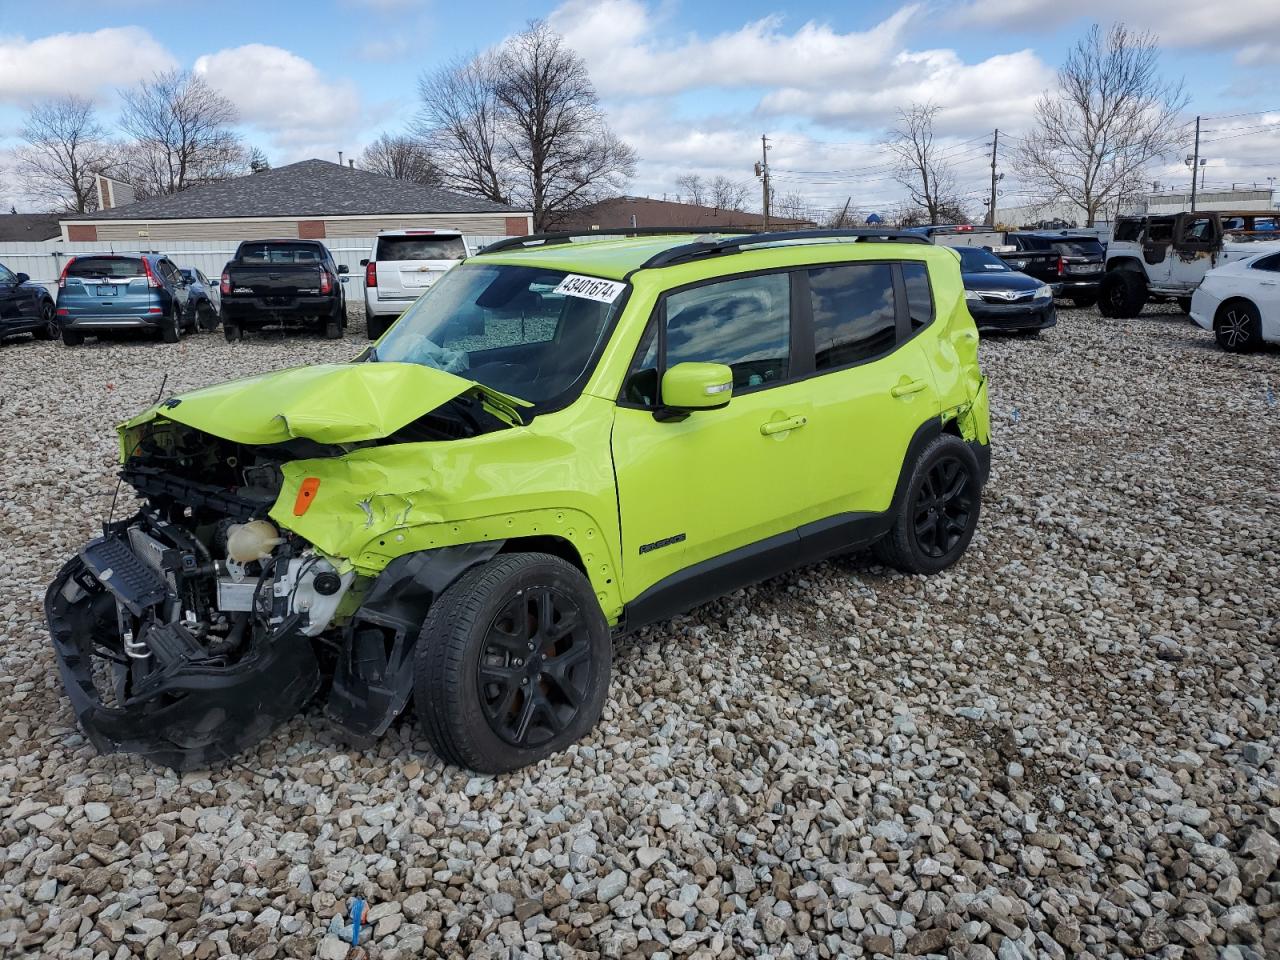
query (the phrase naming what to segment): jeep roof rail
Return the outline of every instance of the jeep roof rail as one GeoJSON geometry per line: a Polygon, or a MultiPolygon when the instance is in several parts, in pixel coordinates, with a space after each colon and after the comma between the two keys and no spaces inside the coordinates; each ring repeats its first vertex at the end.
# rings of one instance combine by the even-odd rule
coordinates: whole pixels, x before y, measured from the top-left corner
{"type": "Polygon", "coordinates": [[[723,228],[695,227],[635,227],[580,231],[561,231],[537,233],[506,238],[487,245],[474,255],[482,255],[535,246],[542,246],[568,243],[580,238],[609,237],[632,237],[678,235],[736,235],[739,231],[723,228]]]}
{"type": "Polygon", "coordinates": [[[932,245],[927,235],[899,230],[882,230],[870,228],[852,229],[825,229],[746,234],[713,241],[695,242],[669,248],[652,256],[637,269],[660,267],[708,256],[715,256],[739,252],[748,247],[782,245],[798,241],[823,240],[861,242],[902,242],[932,245]]]}

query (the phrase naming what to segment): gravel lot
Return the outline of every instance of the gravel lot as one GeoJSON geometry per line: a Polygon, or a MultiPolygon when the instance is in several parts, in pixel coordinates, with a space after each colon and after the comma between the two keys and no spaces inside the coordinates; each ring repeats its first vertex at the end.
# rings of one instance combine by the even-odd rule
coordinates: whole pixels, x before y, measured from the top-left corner
{"type": "Polygon", "coordinates": [[[219,334],[187,338],[181,345],[12,343],[3,348],[5,478],[0,531],[0,682],[9,702],[0,722],[0,954],[57,957],[347,956],[328,928],[357,895],[370,903],[367,956],[669,957],[937,955],[951,957],[1280,957],[1280,693],[1276,686],[1280,608],[1280,351],[1232,358],[1175,312],[1110,323],[1090,311],[1062,310],[1059,327],[1037,339],[987,340],[982,352],[993,387],[994,469],[979,533],[960,566],[930,580],[887,573],[862,555],[823,564],[734,595],[619,643],[606,716],[588,741],[532,770],[493,779],[442,767],[408,719],[396,724],[374,751],[350,751],[313,715],[298,718],[233,767],[178,777],[127,757],[98,757],[75,730],[48,644],[39,600],[58,564],[96,530],[113,490],[114,423],[166,392],[301,362],[348,358],[365,341],[360,323],[344,343],[294,338],[225,343],[219,334]]]}

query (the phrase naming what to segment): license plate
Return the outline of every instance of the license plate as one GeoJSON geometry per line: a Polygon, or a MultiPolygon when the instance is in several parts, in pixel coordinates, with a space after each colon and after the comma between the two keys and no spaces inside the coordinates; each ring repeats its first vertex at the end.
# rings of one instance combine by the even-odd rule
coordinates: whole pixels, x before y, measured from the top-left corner
{"type": "Polygon", "coordinates": [[[117,296],[117,288],[112,285],[99,285],[96,289],[98,297],[117,296]]]}
{"type": "Polygon", "coordinates": [[[436,279],[436,274],[420,273],[414,273],[410,274],[401,274],[405,287],[423,288],[432,286],[436,279]]]}
{"type": "Polygon", "coordinates": [[[1070,272],[1078,274],[1095,274],[1101,272],[1102,268],[1101,265],[1094,264],[1069,267],[1070,272]]]}

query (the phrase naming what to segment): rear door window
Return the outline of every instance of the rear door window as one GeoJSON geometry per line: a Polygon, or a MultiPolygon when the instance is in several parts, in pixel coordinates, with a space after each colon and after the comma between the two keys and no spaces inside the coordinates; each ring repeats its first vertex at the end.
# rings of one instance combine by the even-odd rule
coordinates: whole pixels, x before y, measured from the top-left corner
{"type": "Polygon", "coordinates": [[[892,265],[885,263],[853,263],[809,270],[809,280],[815,353],[815,370],[828,370],[870,360],[892,350],[897,343],[897,318],[892,265]]]}
{"type": "Polygon", "coordinates": [[[145,276],[145,270],[141,260],[136,258],[112,257],[91,257],[78,257],[72,261],[67,270],[68,277],[91,278],[131,278],[145,276]]]}
{"type": "Polygon", "coordinates": [[[409,235],[407,236],[386,236],[378,238],[375,259],[382,262],[436,260],[460,260],[467,254],[464,243],[460,236],[444,237],[409,235]]]}

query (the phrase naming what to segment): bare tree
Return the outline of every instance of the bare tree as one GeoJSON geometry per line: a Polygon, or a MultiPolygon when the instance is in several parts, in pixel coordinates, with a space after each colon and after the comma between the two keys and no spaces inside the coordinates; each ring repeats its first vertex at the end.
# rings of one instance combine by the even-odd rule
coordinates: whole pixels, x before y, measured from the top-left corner
{"type": "Polygon", "coordinates": [[[358,165],[368,171],[392,178],[430,186],[439,186],[442,182],[441,171],[432,160],[424,143],[416,138],[402,135],[396,136],[384,133],[364,149],[358,165]]]}
{"type": "Polygon", "coordinates": [[[566,212],[616,193],[634,172],[635,152],[608,129],[583,62],[545,22],[533,21],[525,31],[507,40],[498,51],[455,62],[419,81],[422,110],[414,129],[428,144],[447,184],[494,201],[527,205],[533,212],[535,229],[543,230],[566,212]]]}
{"type": "Polygon", "coordinates": [[[635,171],[635,152],[608,128],[584,62],[544,21],[532,21],[526,30],[508,40],[501,51],[497,97],[503,111],[503,134],[509,158],[518,175],[517,195],[532,208],[535,229],[542,230],[559,215],[617,193],[635,171]]]}
{"type": "Polygon", "coordinates": [[[816,223],[820,217],[803,195],[794,191],[777,196],[772,199],[770,212],[772,218],[800,220],[816,223]]]}
{"type": "Polygon", "coordinates": [[[715,208],[735,210],[740,209],[745,203],[748,196],[748,186],[741,182],[732,180],[722,175],[717,175],[708,186],[709,201],[715,208]]]}
{"type": "Polygon", "coordinates": [[[1086,225],[1092,227],[1099,211],[1139,192],[1147,165],[1174,150],[1183,139],[1185,127],[1178,123],[1178,115],[1188,102],[1181,82],[1166,82],[1159,76],[1157,39],[1148,32],[1135,33],[1117,22],[1105,34],[1096,23],[1072,49],[1058,72],[1058,90],[1041,96],[1035,107],[1036,126],[1016,153],[1026,179],[1046,202],[1072,202],[1084,212],[1086,225]]]}
{"type": "Polygon", "coordinates": [[[16,153],[16,172],[26,191],[32,198],[59,210],[84,213],[97,209],[95,175],[113,167],[118,159],[116,148],[99,122],[93,104],[87,99],[75,95],[39,103],[30,110],[20,132],[24,144],[16,153]]]}
{"type": "Polygon", "coordinates": [[[467,59],[458,59],[432,74],[422,76],[419,81],[420,111],[413,129],[428,146],[438,163],[445,184],[498,203],[509,203],[514,186],[514,175],[503,153],[501,109],[496,93],[498,69],[495,54],[486,52],[467,59]]]}
{"type": "Polygon", "coordinates": [[[691,173],[682,175],[676,179],[675,184],[679,191],[679,195],[685,202],[696,205],[703,205],[706,198],[706,186],[701,176],[691,173]]]}
{"type": "Polygon", "coordinates": [[[231,101],[213,89],[201,75],[175,70],[157,74],[121,94],[123,104],[120,125],[134,140],[129,146],[130,179],[139,195],[173,194],[195,184],[243,174],[247,159],[245,148],[232,128],[239,118],[231,101]]]}
{"type": "Polygon", "coordinates": [[[931,225],[940,223],[940,207],[954,196],[955,188],[955,176],[941,147],[934,143],[933,122],[939,108],[933,103],[913,103],[908,109],[899,111],[898,122],[886,145],[895,158],[896,167],[894,177],[908,192],[910,203],[921,209],[931,225]]]}

